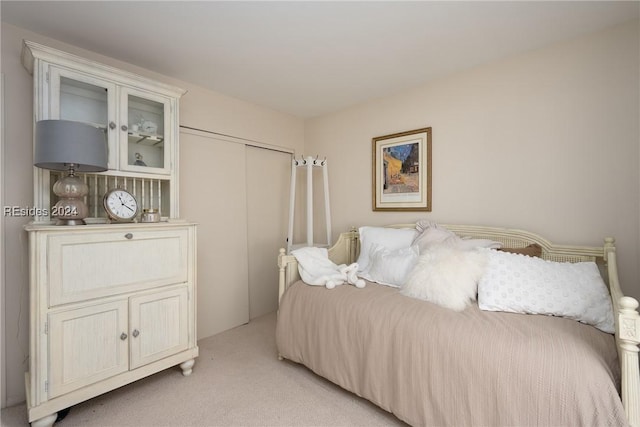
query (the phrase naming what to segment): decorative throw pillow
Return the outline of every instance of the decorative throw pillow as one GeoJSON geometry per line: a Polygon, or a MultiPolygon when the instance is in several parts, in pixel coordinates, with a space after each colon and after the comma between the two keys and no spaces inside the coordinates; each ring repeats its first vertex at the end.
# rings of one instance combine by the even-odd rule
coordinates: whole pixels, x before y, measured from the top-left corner
{"type": "Polygon", "coordinates": [[[520,254],[540,258],[542,255],[542,248],[538,243],[534,243],[525,247],[519,248],[498,248],[497,250],[505,252],[520,254]]]}
{"type": "Polygon", "coordinates": [[[373,244],[370,251],[369,266],[368,271],[359,276],[370,281],[389,286],[398,287],[404,284],[408,275],[414,267],[417,261],[419,253],[417,246],[413,246],[394,250],[390,250],[378,244],[373,244]]]}
{"type": "Polygon", "coordinates": [[[486,254],[478,249],[466,250],[444,245],[433,247],[419,256],[417,263],[401,289],[401,293],[407,296],[425,300],[456,311],[462,311],[472,302],[476,300],[477,284],[483,273],[486,262],[486,254]]]}
{"type": "Polygon", "coordinates": [[[449,230],[435,223],[425,220],[421,220],[416,223],[416,227],[418,234],[411,244],[418,245],[421,253],[425,252],[433,247],[442,245],[456,247],[460,249],[472,249],[477,247],[496,248],[500,248],[503,244],[487,239],[461,238],[449,230]]]}
{"type": "Polygon", "coordinates": [[[421,252],[425,252],[430,248],[437,245],[440,245],[446,242],[449,243],[457,241],[459,238],[454,233],[439,225],[425,220],[421,220],[416,223],[416,228],[418,233],[412,243],[419,246],[421,252]]]}
{"type": "Polygon", "coordinates": [[[360,273],[366,272],[369,266],[371,249],[372,245],[376,244],[391,250],[410,247],[417,233],[415,229],[401,229],[365,226],[359,228],[360,244],[360,253],[357,262],[359,266],[357,271],[360,273]]]}
{"type": "Polygon", "coordinates": [[[487,268],[478,285],[478,303],[481,310],[561,316],[592,325],[605,332],[614,333],[614,323],[611,299],[606,286],[595,263],[591,262],[568,263],[554,262],[522,255],[496,251],[488,251],[487,268]]]}

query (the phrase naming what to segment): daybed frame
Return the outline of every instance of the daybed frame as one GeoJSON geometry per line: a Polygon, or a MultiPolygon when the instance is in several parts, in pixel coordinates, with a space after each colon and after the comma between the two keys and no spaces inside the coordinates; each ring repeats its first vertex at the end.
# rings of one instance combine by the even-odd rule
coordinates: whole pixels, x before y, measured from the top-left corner
{"type": "MultiPolygon", "coordinates": [[[[640,427],[640,371],[638,354],[640,341],[640,317],[637,300],[623,295],[620,287],[617,270],[615,242],[613,238],[605,238],[603,247],[556,245],[536,234],[520,230],[493,227],[458,225],[442,225],[462,237],[483,238],[501,242],[506,247],[519,248],[537,242],[542,248],[542,259],[560,262],[575,262],[592,261],[597,263],[600,267],[603,278],[608,285],[612,298],[616,330],[615,334],[621,371],[621,398],[630,425],[640,427]]],[[[337,264],[351,264],[357,260],[360,248],[358,231],[354,228],[350,231],[341,234],[337,242],[329,250],[329,258],[337,264]]],[[[281,249],[278,257],[279,277],[279,300],[290,285],[300,279],[297,262],[294,256],[286,254],[285,249],[281,249]]],[[[388,226],[395,228],[414,228],[415,224],[400,224],[388,226]]]]}

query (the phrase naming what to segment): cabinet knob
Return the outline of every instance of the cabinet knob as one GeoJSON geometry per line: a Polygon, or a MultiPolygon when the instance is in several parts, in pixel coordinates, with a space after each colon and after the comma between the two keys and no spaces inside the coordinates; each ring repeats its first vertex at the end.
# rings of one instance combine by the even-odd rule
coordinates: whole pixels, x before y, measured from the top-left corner
{"type": "Polygon", "coordinates": [[[128,129],[127,125],[122,125],[121,127],[122,131],[127,131],[128,129]]]}
{"type": "Polygon", "coordinates": [[[111,121],[109,124],[109,128],[112,129],[112,130],[116,128],[116,126],[115,122],[111,121]]]}
{"type": "Polygon", "coordinates": [[[136,329],[134,329],[134,331],[132,333],[133,336],[136,337],[141,333],[136,329]]]}
{"type": "Polygon", "coordinates": [[[123,236],[127,239],[131,239],[133,238],[133,234],[132,233],[128,233],[123,236]]]}
{"type": "Polygon", "coordinates": [[[127,334],[123,332],[120,336],[120,339],[124,341],[125,340],[126,340],[128,336],[127,334]]]}

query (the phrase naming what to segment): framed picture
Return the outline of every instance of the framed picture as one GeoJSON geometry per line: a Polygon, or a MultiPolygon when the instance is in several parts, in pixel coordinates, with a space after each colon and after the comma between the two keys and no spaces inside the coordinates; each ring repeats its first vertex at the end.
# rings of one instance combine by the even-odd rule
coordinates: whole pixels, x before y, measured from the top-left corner
{"type": "Polygon", "coordinates": [[[431,127],[420,129],[373,138],[372,142],[373,150],[373,211],[431,211],[431,127]]]}

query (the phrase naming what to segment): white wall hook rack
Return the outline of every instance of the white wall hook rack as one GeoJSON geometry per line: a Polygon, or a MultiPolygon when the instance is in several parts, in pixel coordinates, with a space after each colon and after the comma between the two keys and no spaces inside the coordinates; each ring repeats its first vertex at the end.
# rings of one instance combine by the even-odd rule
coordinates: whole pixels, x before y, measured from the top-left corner
{"type": "Polygon", "coordinates": [[[322,161],[317,154],[315,158],[309,156],[292,159],[292,165],[290,195],[290,206],[287,245],[288,254],[297,247],[312,246],[328,247],[332,245],[331,234],[331,223],[328,180],[328,168],[326,156],[322,161]],[[319,244],[314,242],[313,199],[313,167],[322,169],[323,175],[324,199],[326,226],[326,243],[319,244]],[[305,168],[307,173],[306,180],[307,185],[306,198],[306,242],[294,245],[293,242],[293,233],[295,213],[295,207],[297,172],[297,168],[305,168]]]}

